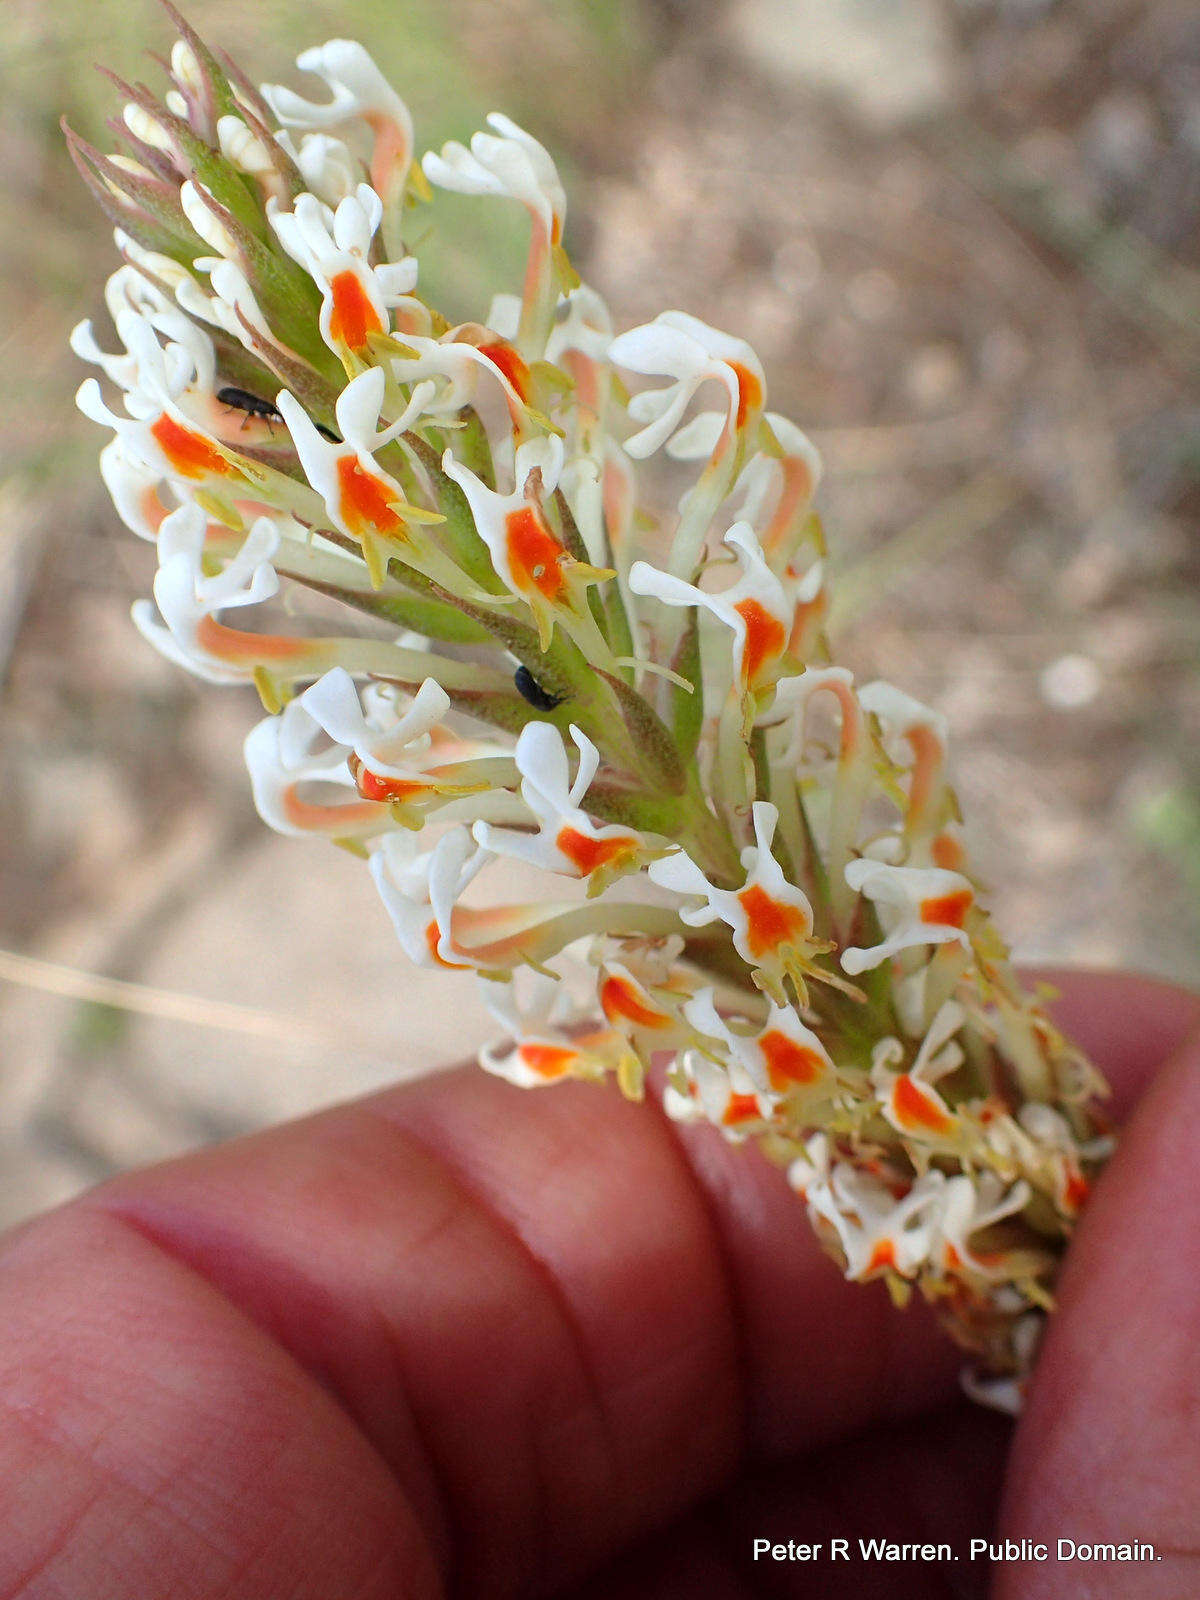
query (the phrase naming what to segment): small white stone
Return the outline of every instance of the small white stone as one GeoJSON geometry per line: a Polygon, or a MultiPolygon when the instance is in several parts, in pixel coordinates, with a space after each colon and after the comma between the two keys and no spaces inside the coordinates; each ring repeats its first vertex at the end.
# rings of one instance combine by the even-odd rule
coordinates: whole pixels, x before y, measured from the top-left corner
{"type": "Polygon", "coordinates": [[[1075,709],[1089,704],[1096,698],[1101,686],[1101,674],[1096,664],[1088,657],[1073,653],[1062,656],[1044,668],[1039,678],[1040,691],[1044,700],[1050,705],[1060,709],[1075,709]]]}

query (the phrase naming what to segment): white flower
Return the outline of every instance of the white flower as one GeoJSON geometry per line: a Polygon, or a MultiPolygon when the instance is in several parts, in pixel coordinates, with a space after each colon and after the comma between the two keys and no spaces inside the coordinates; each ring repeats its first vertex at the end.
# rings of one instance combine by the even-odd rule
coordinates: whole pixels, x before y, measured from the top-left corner
{"type": "MultiPolygon", "coordinates": [[[[944,717],[886,682],[876,681],[864,686],[859,697],[863,710],[876,716],[881,726],[885,750],[897,764],[910,769],[906,829],[911,835],[921,822],[929,820],[936,829],[935,802],[944,788],[942,778],[948,739],[948,727],[944,717]]],[[[933,847],[936,859],[939,846],[936,842],[933,847]]],[[[951,846],[941,845],[942,852],[951,846]]]]}
{"type": "Polygon", "coordinates": [[[945,717],[884,680],[876,680],[862,687],[859,698],[863,709],[879,718],[888,755],[898,761],[911,761],[927,740],[935,746],[939,757],[944,756],[948,738],[948,727],[945,717]]]}
{"type": "Polygon", "coordinates": [[[581,1015],[572,1002],[567,986],[557,975],[526,971],[507,981],[479,980],[479,992],[489,1011],[511,1037],[482,1047],[478,1059],[483,1069],[522,1088],[539,1087],[569,1077],[598,1077],[615,1064],[625,1045],[620,1035],[610,1030],[579,1031],[581,1015]]]}
{"type": "Polygon", "coordinates": [[[149,601],[136,601],[131,615],[140,632],[164,655],[206,680],[225,684],[252,680],[256,666],[292,658],[306,649],[306,641],[237,631],[217,622],[218,612],[258,604],[276,595],[280,584],[271,560],[279,546],[279,533],[273,520],[263,517],[253,523],[238,554],[215,576],[205,576],[202,563],[208,520],[201,509],[190,501],[163,519],[158,534],[159,569],[154,582],[154,595],[161,623],[149,601]]]}
{"type": "Polygon", "coordinates": [[[682,850],[650,863],[647,870],[650,880],[678,895],[700,897],[702,905],[680,910],[681,921],[690,926],[699,927],[720,919],[732,929],[734,948],[776,999],[782,1000],[782,979],[786,973],[795,980],[813,952],[823,947],[812,942],[813,908],[804,893],[788,881],[770,849],[778,819],[777,807],[757,800],[751,809],[756,842],[741,852],[741,863],[747,874],[743,887],[735,892],[712,885],[699,866],[682,850]]]}
{"type": "MultiPolygon", "coordinates": [[[[630,1036],[650,1035],[654,1047],[660,1048],[673,1040],[678,1030],[678,1003],[688,993],[668,971],[655,974],[669,991],[665,998],[653,993],[649,972],[635,973],[626,963],[613,959],[605,959],[601,964],[597,979],[597,998],[601,1009],[610,1024],[630,1036]]],[[[676,939],[671,942],[681,948],[682,940],[676,939]]]]}
{"type": "MultiPolygon", "coordinates": [[[[125,457],[173,481],[194,487],[245,486],[244,478],[225,447],[191,417],[179,402],[187,395],[196,395],[212,404],[212,354],[205,335],[193,325],[187,345],[175,340],[162,347],[149,317],[123,310],[117,317],[117,329],[132,362],[126,370],[129,381],[125,403],[130,415],[123,417],[108,409],[95,379],[87,379],[76,395],[78,407],[91,419],[113,428],[120,439],[125,457]]],[[[78,339],[86,346],[88,336],[77,330],[78,339]]]]}
{"type": "Polygon", "coordinates": [[[411,699],[398,700],[389,685],[373,685],[364,693],[365,711],[352,676],[341,667],[330,670],[296,701],[321,729],[344,750],[344,759],[362,797],[392,806],[398,818],[419,823],[420,816],[441,800],[483,793],[488,782],[470,776],[464,763],[477,756],[498,756],[499,747],[479,741],[468,743],[455,739],[441,725],[451,705],[449,697],[434,679],[426,678],[411,699]]]}
{"type": "Polygon", "coordinates": [[[734,552],[742,573],[737,582],[719,593],[711,593],[642,561],[635,562],[629,572],[629,588],[636,594],[650,596],[671,607],[701,606],[733,630],[733,678],[746,692],[756,692],[771,687],[787,652],[795,606],[781,579],[768,567],[749,522],[738,522],[725,534],[724,541],[734,552]]]}
{"type": "Polygon", "coordinates": [[[101,475],[119,517],[126,526],[141,538],[153,542],[157,537],[159,527],[168,509],[163,503],[159,491],[163,481],[162,473],[129,456],[117,436],[101,451],[99,459],[101,475]]]}
{"type": "Polygon", "coordinates": [[[778,447],[778,453],[773,449],[761,449],[750,458],[738,479],[735,491],[743,496],[739,514],[754,525],[764,552],[777,565],[787,560],[804,529],[807,513],[821,479],[821,459],[814,445],[796,425],[776,412],[767,412],[764,419],[778,447]]]}
{"type": "Polygon", "coordinates": [[[782,678],[775,684],[775,695],[768,710],[758,717],[759,725],[777,727],[790,723],[787,745],[777,758],[786,768],[799,769],[805,755],[807,714],[813,696],[822,690],[830,693],[837,701],[841,714],[839,758],[847,762],[859,751],[862,728],[861,699],[854,694],[853,676],[847,669],[836,667],[808,667],[801,673],[782,678]]]}
{"type": "Polygon", "coordinates": [[[962,1049],[952,1040],[967,1018],[958,1002],[946,1001],[932,1021],[910,1071],[898,1073],[892,1069],[897,1055],[903,1058],[903,1049],[895,1039],[882,1040],[875,1048],[871,1080],[885,1118],[900,1133],[921,1143],[953,1141],[961,1125],[934,1086],[939,1080],[957,1070],[964,1058],[962,1049]]]}
{"type": "Polygon", "coordinates": [[[808,1104],[828,1096],[836,1086],[834,1065],[820,1038],[802,1022],[794,1007],[771,1004],[765,1026],[750,1034],[735,1030],[716,1010],[712,988],[699,991],[682,1009],[687,1022],[698,1032],[721,1042],[729,1059],[737,1063],[754,1090],[771,1109],[785,1099],[796,1099],[808,1104]]]}
{"type": "Polygon", "coordinates": [[[437,186],[468,195],[490,195],[515,199],[525,206],[549,244],[560,242],[567,201],[554,162],[542,145],[505,115],[493,113],[486,119],[496,133],[478,132],[472,136],[470,150],[455,140],[444,145],[441,153],[427,152],[422,163],[426,176],[437,186]]]}
{"type": "Polygon", "coordinates": [[[803,1199],[807,1198],[808,1188],[818,1185],[827,1186],[832,1168],[833,1152],[828,1134],[818,1130],[804,1140],[803,1154],[794,1158],[788,1165],[786,1175],[789,1186],[803,1199]]]}
{"type": "Polygon", "coordinates": [[[358,123],[366,124],[373,135],[371,178],[375,191],[391,200],[399,196],[406,180],[413,149],[412,119],[404,102],[387,81],[363,46],[354,41],[335,39],[303,52],[296,60],[300,69],[320,77],[331,91],[331,99],[325,103],[310,101],[283,85],[262,85],[262,95],[284,128],[316,132],[346,132],[358,123]]]}
{"type": "Polygon", "coordinates": [[[962,1174],[944,1178],[937,1208],[932,1217],[931,1253],[935,1262],[949,1273],[999,1281],[1009,1275],[1004,1256],[985,1258],[972,1251],[970,1241],[973,1234],[1023,1209],[1031,1197],[1030,1186],[1022,1180],[1006,1191],[994,1174],[984,1173],[976,1180],[962,1174]]]}
{"type": "Polygon", "coordinates": [[[279,833],[295,837],[322,835],[338,839],[363,839],[396,826],[387,804],[361,798],[347,762],[348,748],[342,744],[325,745],[322,727],[309,713],[302,696],[286,705],[280,715],[268,717],[254,727],[243,744],[256,809],[266,824],[279,833]],[[328,794],[331,785],[352,795],[336,801],[328,794]]]}
{"type": "Polygon", "coordinates": [[[598,769],[599,755],[594,744],[572,724],[569,731],[580,755],[575,780],[570,782],[567,753],[561,735],[552,724],[534,721],[524,726],[516,745],[516,763],[522,779],[521,795],[539,825],[537,834],[494,828],[484,822],[476,823],[474,831],[477,841],[496,854],[508,856],[555,873],[607,882],[613,874],[634,866],[643,850],[639,834],[617,825],[597,826],[579,807],[598,769]]]}
{"type": "Polygon", "coordinates": [[[215,380],[216,363],[211,339],[135,266],[125,265],[109,276],[105,289],[106,306],[125,350],[110,356],[99,348],[89,319],[77,324],[70,336],[71,349],[81,358],[102,368],[108,378],[132,397],[131,414],[138,416],[153,415],[164,388],[174,400],[190,389],[210,394],[215,380]],[[166,352],[159,343],[159,334],[167,341],[166,352]]]}
{"type": "MultiPolygon", "coordinates": [[[[402,342],[413,355],[390,355],[388,365],[396,382],[414,385],[407,415],[412,419],[455,419],[468,405],[491,423],[487,392],[491,387],[504,402],[500,414],[505,432],[524,436],[530,379],[528,368],[516,350],[503,339],[489,340],[484,330],[468,324],[440,340],[406,333],[402,342]],[[481,343],[473,343],[463,336],[471,331],[481,338],[481,343]]],[[[488,426],[489,437],[496,439],[494,454],[503,456],[500,428],[488,426]]]]}
{"type": "Polygon", "coordinates": [[[899,1200],[885,1181],[855,1167],[851,1162],[832,1158],[827,1139],[820,1135],[810,1143],[806,1157],[791,1164],[788,1181],[806,1198],[811,1217],[824,1222],[835,1234],[846,1259],[846,1278],[863,1281],[890,1271],[911,1280],[925,1267],[954,1276],[970,1276],[985,1280],[1005,1277],[1007,1264],[1003,1259],[986,1261],[970,1251],[971,1235],[1022,1209],[1031,1196],[1027,1184],[1019,1183],[1006,1193],[992,1174],[984,1174],[977,1182],[962,1174],[949,1177],[937,1168],[924,1173],[899,1200]]]}
{"type": "Polygon", "coordinates": [[[831,1163],[826,1174],[796,1172],[796,1179],[804,1179],[803,1190],[812,1219],[823,1221],[835,1235],[845,1258],[847,1280],[865,1281],[891,1271],[903,1278],[914,1278],[930,1258],[945,1178],[939,1170],[918,1179],[900,1200],[883,1180],[841,1159],[831,1163]]]}
{"type": "Polygon", "coordinates": [[[285,389],[275,401],[291,435],[309,484],[322,498],[334,526],[360,542],[374,582],[380,582],[390,553],[418,565],[420,536],[412,524],[423,515],[407,504],[400,484],[376,464],[373,455],[403,431],[407,416],[377,432],[387,377],[381,369],[372,366],[348,383],[336,401],[336,418],[344,443],[328,441],[318,430],[298,401],[285,389]]]}
{"type": "MultiPolygon", "coordinates": [[[[611,316],[603,297],[589,286],[582,284],[560,299],[555,310],[554,324],[546,346],[546,359],[567,369],[578,384],[584,367],[599,368],[607,362],[612,336],[611,316]]],[[[585,393],[576,396],[580,403],[595,409],[594,398],[585,393]]]]}
{"type": "Polygon", "coordinates": [[[461,487],[470,505],[478,533],[489,549],[494,569],[511,593],[526,601],[534,614],[543,651],[550,645],[555,620],[593,626],[583,590],[611,574],[574,559],[550,527],[542,502],[557,487],[563,463],[562,440],[553,435],[525,441],[515,451],[516,489],[506,496],[493,490],[447,450],[442,461],[443,471],[461,487]]]}
{"type": "Polygon", "coordinates": [[[968,880],[960,874],[938,868],[904,867],[858,858],[846,864],[845,879],[850,888],[876,903],[886,939],[871,948],[848,948],[842,952],[841,963],[846,972],[854,975],[873,968],[904,949],[925,945],[957,942],[968,952],[971,944],[963,925],[974,901],[974,892],[968,880]]]}
{"type": "Polygon", "coordinates": [[[512,336],[528,360],[542,357],[558,291],[564,276],[561,242],[566,206],[565,194],[552,160],[540,143],[505,116],[493,113],[488,120],[495,133],[478,132],[473,136],[469,150],[458,142],[447,143],[439,154],[430,152],[423,158],[424,173],[435,185],[469,195],[488,195],[514,199],[524,206],[531,219],[530,247],[517,326],[512,336]]]}
{"type": "Polygon", "coordinates": [[[371,243],[384,214],[379,195],[367,184],[359,184],[354,192],[341,200],[334,211],[312,193],[297,196],[291,213],[270,206],[268,216],[284,250],[312,277],[324,296],[319,321],[322,337],[335,353],[361,357],[368,349],[370,336],[389,331],[391,309],[415,304],[410,298],[417,281],[417,264],[414,257],[373,265],[370,260],[371,243]]]}
{"type": "Polygon", "coordinates": [[[361,167],[345,142],[323,133],[305,133],[297,140],[285,128],[276,135],[277,142],[294,161],[303,178],[307,190],[330,207],[336,208],[341,201],[355,193],[361,178],[361,167]]]}
{"type": "Polygon", "coordinates": [[[191,272],[170,258],[143,248],[127,235],[117,229],[117,243],[127,260],[141,269],[136,275],[144,280],[145,273],[170,288],[180,309],[188,314],[180,321],[195,332],[194,319],[219,327],[253,351],[254,343],[245,323],[262,336],[270,337],[270,329],[241,266],[223,256],[196,258],[192,266],[209,275],[213,293],[206,294],[191,272]]]}
{"type": "Polygon", "coordinates": [[[726,335],[681,312],[663,312],[654,322],[622,333],[608,348],[611,362],[639,374],[667,376],[676,380],[665,388],[638,393],[629,401],[629,416],[646,425],[624,444],[627,452],[636,459],[651,455],[679,432],[683,417],[696,391],[709,379],[724,385],[728,395],[726,412],[718,417],[718,432],[714,439],[711,414],[696,419],[694,433],[676,437],[675,447],[686,457],[694,451],[711,454],[727,446],[735,433],[742,433],[760,416],[765,394],[765,378],[756,354],[745,341],[726,335]]]}
{"type": "Polygon", "coordinates": [[[475,960],[456,944],[452,922],[458,899],[490,859],[489,852],[474,843],[467,828],[458,826],[445,833],[432,848],[422,849],[418,837],[406,830],[385,834],[370,859],[370,870],[403,948],[413,963],[422,966],[475,967],[475,960]]]}
{"type": "Polygon", "coordinates": [[[769,1096],[760,1093],[736,1059],[721,1065],[699,1050],[686,1050],[679,1058],[677,1071],[689,1088],[681,1109],[686,1113],[677,1120],[688,1120],[689,1101],[694,1101],[705,1118],[732,1142],[739,1142],[770,1120],[773,1102],[769,1096]]]}

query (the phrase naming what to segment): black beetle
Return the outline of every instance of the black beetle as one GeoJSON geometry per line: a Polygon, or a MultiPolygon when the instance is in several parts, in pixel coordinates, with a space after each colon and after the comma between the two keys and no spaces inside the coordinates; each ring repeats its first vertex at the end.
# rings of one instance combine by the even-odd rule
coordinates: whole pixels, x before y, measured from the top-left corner
{"type": "MultiPolygon", "coordinates": [[[[283,420],[282,415],[276,406],[271,402],[239,388],[226,386],[216,392],[216,400],[228,407],[245,412],[247,417],[258,417],[268,422],[283,420]]],[[[342,442],[336,434],[321,424],[315,423],[318,432],[329,441],[336,443],[342,442]]]]}
{"type": "Polygon", "coordinates": [[[524,664],[517,668],[514,678],[514,684],[518,691],[527,702],[538,710],[550,711],[562,704],[565,697],[550,694],[539,684],[524,664]]]}
{"type": "Polygon", "coordinates": [[[218,402],[230,408],[244,412],[247,417],[258,417],[268,421],[283,421],[282,416],[277,407],[271,402],[239,388],[228,386],[217,391],[216,398],[218,402]]]}

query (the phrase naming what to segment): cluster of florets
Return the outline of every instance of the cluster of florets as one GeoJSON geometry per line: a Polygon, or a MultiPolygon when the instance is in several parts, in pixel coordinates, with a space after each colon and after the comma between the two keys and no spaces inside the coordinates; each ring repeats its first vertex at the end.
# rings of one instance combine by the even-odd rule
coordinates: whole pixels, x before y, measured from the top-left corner
{"type": "Polygon", "coordinates": [[[113,410],[91,378],[78,403],[114,433],[100,464],[122,521],[159,548],[154,595],[133,616],[150,643],[204,679],[256,685],[270,714],[245,743],[257,809],[281,833],[324,836],[364,856],[406,953],[417,964],[474,969],[507,1036],[481,1053],[483,1067],[521,1086],[611,1075],[635,1098],[653,1064],[665,1062],[667,1111],[760,1143],[784,1164],[820,1235],[852,1279],[884,1278],[899,1299],[917,1285],[1010,1389],[1027,1365],[1058,1258],[1102,1149],[1084,1108],[1097,1080],[1015,982],[965,863],[941,717],[882,681],[861,685],[828,658],[823,528],[811,505],[820,470],[816,451],[793,423],[768,408],[763,368],[749,345],[676,311],[615,337],[602,298],[578,280],[562,248],[565,195],[547,151],[508,119],[415,165],[409,112],[360,46],[336,40],[299,57],[328,98],[250,85],[182,25],[165,102],[124,84],[126,154],[107,156],[69,134],[79,167],[114,220],[123,261],[106,291],[121,350],[108,355],[84,322],[72,342],[122,396],[113,410]],[[403,241],[430,184],[526,209],[531,243],[521,294],[498,294],[479,321],[452,325],[420,295],[420,266],[403,241]],[[281,578],[352,608],[368,621],[343,635],[233,624],[278,595],[281,578]],[[662,451],[692,470],[679,507],[656,517],[639,497],[634,465],[662,451]],[[551,897],[499,906],[479,894],[506,859],[551,876],[551,897]]]}

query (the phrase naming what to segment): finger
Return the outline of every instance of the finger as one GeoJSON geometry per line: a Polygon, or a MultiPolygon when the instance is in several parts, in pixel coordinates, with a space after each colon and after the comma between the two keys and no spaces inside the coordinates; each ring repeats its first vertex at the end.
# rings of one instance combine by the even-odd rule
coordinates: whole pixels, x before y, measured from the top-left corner
{"type": "MultiPolygon", "coordinates": [[[[956,1357],[914,1317],[895,1318],[879,1290],[846,1285],[820,1254],[783,1179],[753,1156],[707,1140],[689,1164],[663,1118],[583,1085],[527,1096],[473,1071],[426,1082],[114,1184],[76,1209],[132,1225],[158,1254],[214,1287],[321,1383],[353,1417],[404,1489],[429,1543],[447,1560],[453,1546],[464,1586],[486,1580],[489,1595],[564,1578],[724,1480],[738,1459],[746,1437],[774,1452],[800,1448],[948,1392],[956,1357]]],[[[107,1340],[114,1370],[133,1362],[118,1405],[103,1391],[93,1397],[115,1439],[132,1429],[146,1454],[154,1429],[126,1404],[148,1352],[125,1341],[122,1320],[136,1302],[117,1280],[48,1341],[48,1360],[70,1367],[72,1338],[107,1340]]],[[[222,1501],[229,1547],[258,1537],[250,1504],[222,1501]]],[[[220,1482],[220,1461],[203,1459],[205,1484],[220,1482]]],[[[69,1290],[69,1243],[57,1258],[69,1290]]]]}
{"type": "Polygon", "coordinates": [[[1046,967],[1025,975],[1051,984],[1060,992],[1049,1008],[1057,1025],[1104,1069],[1114,1090],[1107,1109],[1120,1120],[1126,1115],[1144,1084],[1200,1025],[1200,995],[1169,982],[1128,973],[1046,967]]]}
{"type": "Polygon", "coordinates": [[[990,1575],[986,1552],[971,1549],[971,1540],[987,1540],[993,1524],[1011,1423],[962,1399],[941,1411],[838,1444],[802,1460],[764,1469],[638,1546],[583,1587],[571,1600],[753,1600],[841,1600],[850,1593],[858,1600],[984,1600],[990,1575]]]}
{"type": "Polygon", "coordinates": [[[1185,1045],[1142,1102],[1082,1222],[1064,1273],[1059,1312],[1050,1325],[1015,1454],[1004,1528],[1014,1540],[1023,1537],[1048,1545],[1049,1561],[1003,1567],[999,1595],[1011,1600],[1057,1600],[1086,1591],[1095,1600],[1165,1600],[1200,1592],[1200,1278],[1196,1270],[1196,1240],[1200,1214],[1200,1166],[1195,1155],[1200,1116],[1200,1051],[1195,1040],[1185,1045]],[[1082,1545],[1151,1543],[1161,1559],[1138,1562],[1055,1560],[1060,1536],[1082,1545]]]}
{"type": "MultiPolygon", "coordinates": [[[[425,1083],[119,1182],[29,1231],[65,1239],[55,1254],[60,1288],[51,1316],[73,1300],[72,1250],[92,1247],[74,1228],[77,1214],[135,1231],[166,1269],[219,1290],[249,1328],[266,1331],[352,1415],[402,1488],[428,1540],[464,1591],[495,1596],[562,1583],[729,1478],[742,1455],[747,1367],[739,1353],[730,1284],[705,1197],[663,1118],[586,1085],[526,1096],[473,1070],[425,1083]]],[[[47,1346],[47,1395],[57,1368],[98,1374],[87,1394],[107,1434],[153,1462],[158,1428],[178,1438],[178,1417],[136,1403],[142,1373],[154,1374],[153,1323],[130,1342],[124,1324],[150,1292],[91,1274],[87,1299],[47,1346]]],[[[765,1194],[776,1211],[763,1222],[779,1229],[776,1277],[806,1279],[813,1292],[803,1317],[831,1290],[849,1317],[833,1348],[846,1371],[845,1347],[857,1341],[855,1396],[884,1387],[889,1344],[871,1339],[879,1311],[866,1312],[812,1245],[802,1216],[776,1177],[747,1162],[747,1193],[765,1194]]],[[[138,1535],[152,1551],[174,1498],[205,1501],[205,1515],[230,1550],[255,1549],[263,1535],[254,1499],[220,1490],[237,1438],[202,1418],[187,1425],[206,1445],[193,1474],[163,1474],[164,1509],[142,1521],[138,1535]]],[[[824,1419],[831,1414],[817,1357],[805,1354],[790,1299],[777,1330],[810,1373],[803,1387],[824,1419]]],[[[156,1318],[174,1346],[207,1345],[212,1337],[194,1301],[156,1318]]],[[[84,1486],[94,1501],[106,1495],[101,1469],[84,1486]]],[[[14,1281],[13,1292],[34,1309],[41,1293],[14,1281]]]]}
{"type": "Polygon", "coordinates": [[[0,1254],[0,1595],[28,1600],[65,1596],[102,1600],[329,1600],[334,1595],[361,1600],[425,1599],[438,1593],[434,1560],[407,1499],[349,1418],[276,1343],[206,1283],[111,1215],[76,1205],[21,1231],[0,1254]]]}

